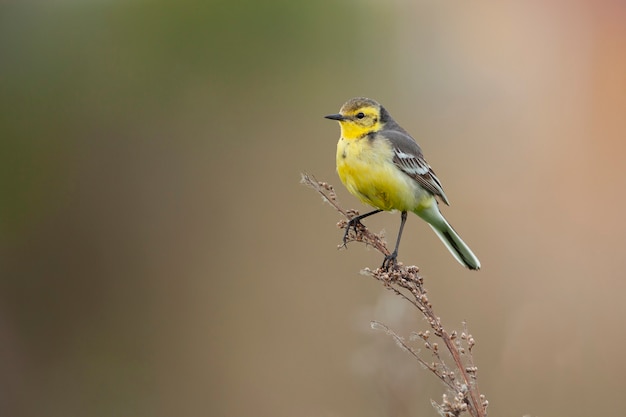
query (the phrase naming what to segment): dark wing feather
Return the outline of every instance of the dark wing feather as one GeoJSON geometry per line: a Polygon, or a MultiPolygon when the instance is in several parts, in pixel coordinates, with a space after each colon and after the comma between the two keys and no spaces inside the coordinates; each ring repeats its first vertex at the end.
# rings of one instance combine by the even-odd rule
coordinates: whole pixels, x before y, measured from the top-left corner
{"type": "Polygon", "coordinates": [[[430,166],[424,159],[421,149],[414,139],[406,133],[400,131],[390,130],[380,131],[380,135],[387,139],[391,145],[394,151],[393,162],[405,173],[415,180],[424,188],[436,196],[439,196],[444,203],[449,205],[449,202],[444,192],[441,184],[435,173],[430,166]]]}

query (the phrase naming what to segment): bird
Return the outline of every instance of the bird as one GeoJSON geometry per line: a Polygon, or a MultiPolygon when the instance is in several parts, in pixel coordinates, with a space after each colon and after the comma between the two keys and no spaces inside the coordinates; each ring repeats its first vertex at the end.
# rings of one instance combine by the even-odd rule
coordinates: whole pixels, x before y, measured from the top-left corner
{"type": "Polygon", "coordinates": [[[481,266],[480,261],[440,212],[438,200],[449,206],[449,201],[436,174],[424,158],[421,148],[412,136],[394,120],[388,111],[375,100],[363,97],[356,97],[347,101],[336,114],[331,114],[323,117],[339,122],[341,131],[336,153],[337,172],[342,182],[350,193],[366,204],[375,207],[373,211],[353,217],[347,224],[343,239],[345,246],[351,226],[356,231],[361,222],[365,218],[384,211],[399,211],[401,215],[401,222],[394,251],[385,257],[382,268],[389,269],[397,266],[398,249],[409,210],[427,222],[456,260],[462,265],[471,270],[478,270],[481,266]]]}

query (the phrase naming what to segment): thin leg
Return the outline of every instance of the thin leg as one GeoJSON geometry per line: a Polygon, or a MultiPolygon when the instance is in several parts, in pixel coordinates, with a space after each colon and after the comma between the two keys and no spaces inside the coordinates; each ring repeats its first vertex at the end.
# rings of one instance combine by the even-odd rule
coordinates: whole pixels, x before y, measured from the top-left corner
{"type": "Polygon", "coordinates": [[[356,234],[357,232],[357,226],[361,224],[360,220],[383,211],[382,209],[379,209],[372,211],[355,217],[349,220],[347,225],[345,231],[343,238],[343,243],[344,247],[346,246],[347,242],[347,240],[350,228],[351,226],[354,230],[356,234]]]}
{"type": "Polygon", "coordinates": [[[395,266],[398,253],[398,250],[404,226],[406,222],[407,218],[407,211],[403,211],[401,214],[401,222],[397,239],[396,245],[394,251],[390,255],[386,256],[381,267],[388,270],[390,266],[395,266]]]}

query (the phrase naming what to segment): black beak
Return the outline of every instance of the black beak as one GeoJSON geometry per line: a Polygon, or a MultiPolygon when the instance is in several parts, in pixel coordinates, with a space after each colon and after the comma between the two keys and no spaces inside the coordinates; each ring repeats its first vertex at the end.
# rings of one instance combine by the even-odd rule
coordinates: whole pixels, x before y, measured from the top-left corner
{"type": "Polygon", "coordinates": [[[342,121],[346,119],[345,118],[343,115],[339,114],[332,114],[330,115],[324,116],[325,118],[338,121],[342,121]]]}

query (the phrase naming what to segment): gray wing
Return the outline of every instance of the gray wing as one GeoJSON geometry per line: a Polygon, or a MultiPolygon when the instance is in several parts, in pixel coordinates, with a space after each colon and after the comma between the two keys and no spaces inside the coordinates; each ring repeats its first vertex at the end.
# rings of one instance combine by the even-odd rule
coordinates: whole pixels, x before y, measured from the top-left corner
{"type": "Polygon", "coordinates": [[[421,149],[412,137],[403,132],[390,130],[383,132],[384,136],[390,143],[394,151],[393,162],[405,173],[415,180],[424,188],[436,196],[439,196],[444,203],[448,205],[450,204],[444,192],[441,184],[435,173],[430,166],[424,159],[421,149]]]}

